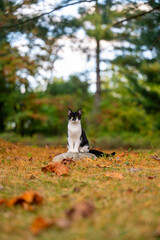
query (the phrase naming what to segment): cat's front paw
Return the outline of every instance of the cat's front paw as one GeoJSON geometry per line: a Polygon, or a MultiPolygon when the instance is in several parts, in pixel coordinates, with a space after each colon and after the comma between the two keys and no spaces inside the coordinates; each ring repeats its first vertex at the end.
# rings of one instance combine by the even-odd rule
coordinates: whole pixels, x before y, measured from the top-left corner
{"type": "Polygon", "coordinates": [[[78,153],[78,150],[76,150],[70,149],[72,150],[68,150],[67,152],[72,153],[78,153]]]}
{"type": "Polygon", "coordinates": [[[80,150],[81,154],[82,153],[86,152],[84,150],[80,150]]]}
{"type": "Polygon", "coordinates": [[[75,150],[75,149],[71,152],[78,153],[78,150],[75,150]]]}
{"type": "Polygon", "coordinates": [[[69,149],[70,150],[66,151],[70,153],[74,151],[69,149]]]}

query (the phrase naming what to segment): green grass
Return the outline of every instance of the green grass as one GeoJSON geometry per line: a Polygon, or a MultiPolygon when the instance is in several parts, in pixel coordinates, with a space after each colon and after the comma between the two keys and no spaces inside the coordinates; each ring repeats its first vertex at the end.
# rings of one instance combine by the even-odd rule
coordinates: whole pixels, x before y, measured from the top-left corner
{"type": "MultiPolygon", "coordinates": [[[[120,134],[113,135],[109,133],[108,134],[110,135],[106,135],[106,133],[103,133],[103,135],[96,136],[96,135],[92,136],[88,136],[89,141],[92,148],[99,147],[100,147],[104,149],[114,149],[122,147],[128,149],[153,149],[158,148],[160,147],[159,142],[160,136],[158,133],[151,136],[142,135],[131,132],[123,132],[120,134]]],[[[27,136],[22,137],[19,135],[13,132],[5,132],[0,134],[0,138],[7,141],[12,142],[14,143],[19,142],[26,145],[32,145],[32,147],[43,146],[47,145],[50,146],[61,146],[65,147],[67,143],[66,137],[66,133],[64,136],[58,136],[58,135],[50,137],[42,134],[35,134],[31,137],[27,136]]]]}

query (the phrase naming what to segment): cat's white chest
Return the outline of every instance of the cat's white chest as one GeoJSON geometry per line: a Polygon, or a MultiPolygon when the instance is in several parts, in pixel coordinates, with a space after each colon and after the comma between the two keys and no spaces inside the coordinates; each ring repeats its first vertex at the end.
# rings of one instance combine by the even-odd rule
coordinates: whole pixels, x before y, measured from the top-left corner
{"type": "Polygon", "coordinates": [[[75,124],[71,122],[69,122],[68,127],[68,137],[74,139],[74,140],[79,139],[80,139],[81,133],[81,124],[79,123],[75,124]]]}

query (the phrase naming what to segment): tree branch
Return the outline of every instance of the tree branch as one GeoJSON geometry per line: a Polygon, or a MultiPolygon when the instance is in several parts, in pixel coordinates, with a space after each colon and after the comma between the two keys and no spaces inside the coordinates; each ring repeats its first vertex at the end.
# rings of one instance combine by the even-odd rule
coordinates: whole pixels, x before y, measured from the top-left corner
{"type": "Polygon", "coordinates": [[[152,49],[152,48],[160,42],[160,34],[149,48],[151,51],[152,49]]]}
{"type": "Polygon", "coordinates": [[[23,20],[18,23],[13,25],[13,24],[0,27],[1,28],[5,29],[4,28],[10,29],[15,28],[16,28],[21,25],[23,25],[30,22],[38,19],[42,17],[43,16],[48,15],[54,12],[69,6],[77,5],[77,4],[94,2],[97,0],[81,0],[76,2],[75,2],[64,5],[60,5],[51,10],[51,11],[43,13],[37,16],[27,19],[23,21],[23,20]]]}
{"type": "Polygon", "coordinates": [[[158,7],[152,8],[152,9],[148,11],[142,12],[140,14],[134,15],[132,16],[117,22],[112,25],[115,26],[116,26],[124,22],[131,21],[129,20],[135,19],[150,13],[156,10],[159,10],[160,8],[160,6],[156,6],[158,7]]]}

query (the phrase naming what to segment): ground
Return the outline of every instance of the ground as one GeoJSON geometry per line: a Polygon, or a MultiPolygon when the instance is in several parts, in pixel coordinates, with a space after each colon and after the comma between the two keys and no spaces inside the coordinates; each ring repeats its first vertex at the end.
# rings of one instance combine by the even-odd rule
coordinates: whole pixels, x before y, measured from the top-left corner
{"type": "Polygon", "coordinates": [[[27,146],[19,144],[8,143],[0,139],[0,200],[7,201],[22,194],[27,191],[33,190],[42,196],[44,200],[42,204],[34,205],[31,209],[22,207],[19,203],[10,207],[5,203],[0,205],[0,240],[10,240],[12,235],[12,240],[35,240],[33,239],[44,240],[53,239],[60,240],[64,239],[75,240],[90,240],[113,239],[124,240],[129,239],[133,240],[160,239],[160,163],[159,159],[160,151],[155,149],[145,150],[130,149],[126,150],[122,149],[116,150],[116,156],[107,158],[89,159],[79,161],[74,164],[68,161],[71,165],[66,165],[69,169],[68,173],[64,175],[42,171],[42,167],[51,163],[54,156],[67,150],[60,147],[47,147],[27,146]],[[42,231],[36,236],[31,229],[32,222],[39,216],[45,219],[67,219],[69,226],[61,227],[54,225],[42,231]],[[73,218],[65,213],[73,207],[81,209],[78,204],[82,204],[87,201],[92,207],[92,211],[85,209],[79,218],[78,214],[73,218]]]}

